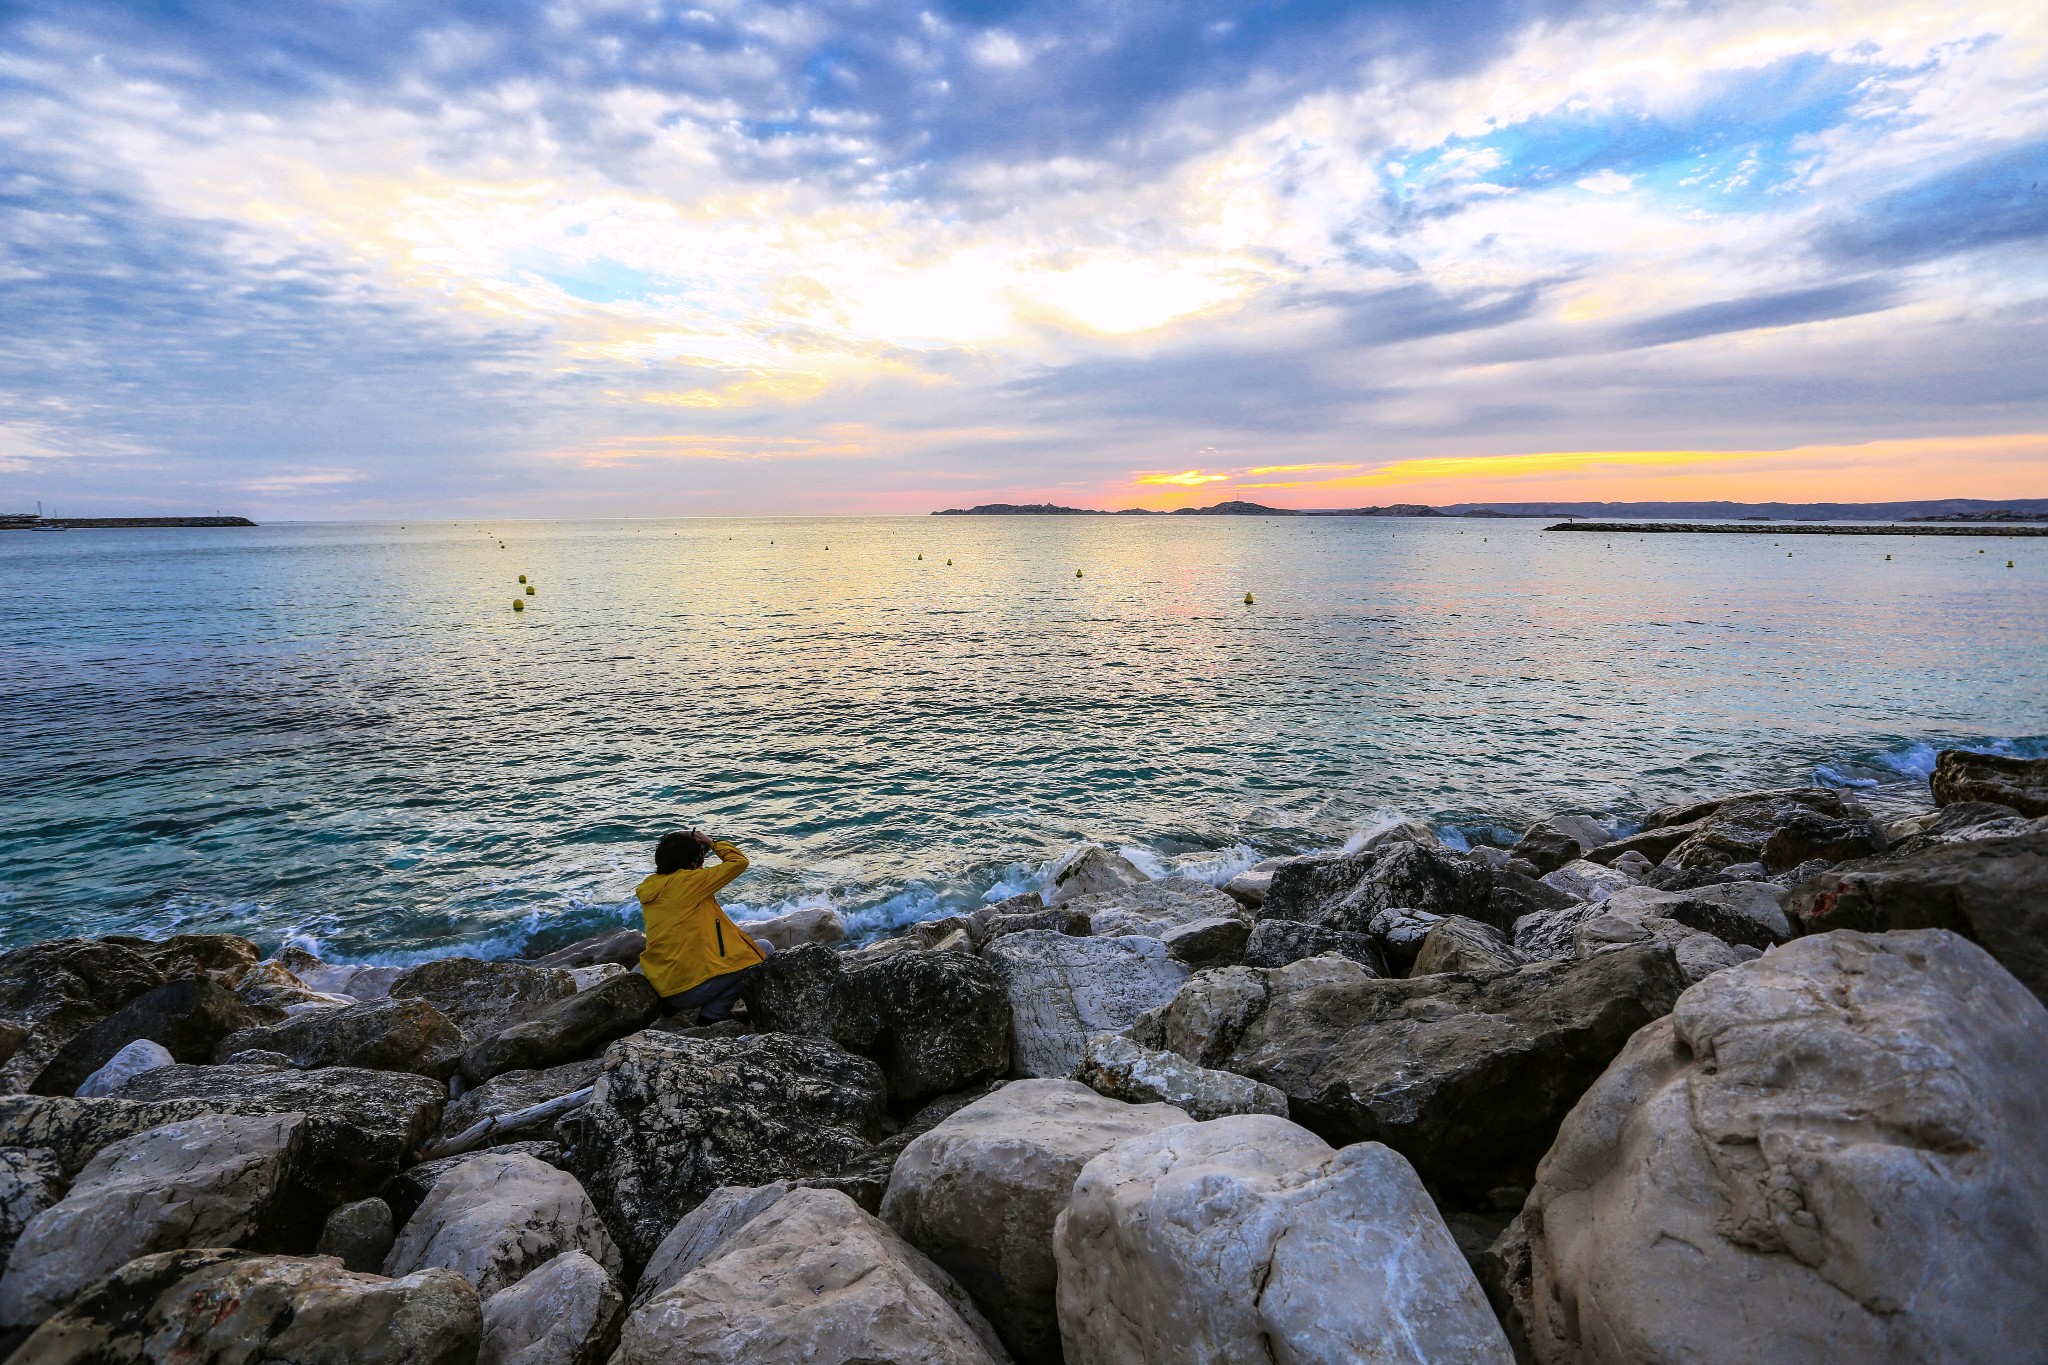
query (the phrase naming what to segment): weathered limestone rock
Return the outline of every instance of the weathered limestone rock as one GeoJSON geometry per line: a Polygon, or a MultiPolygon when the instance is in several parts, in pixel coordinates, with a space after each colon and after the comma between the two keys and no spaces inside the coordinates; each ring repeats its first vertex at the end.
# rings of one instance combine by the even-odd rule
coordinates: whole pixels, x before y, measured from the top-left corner
{"type": "Polygon", "coordinates": [[[2048,1338],[2048,1243],[2037,1212],[2048,1205],[2048,1097],[2038,1083],[2039,1059],[2048,1048],[2048,1012],[1979,948],[1941,931],[1867,935],[1847,931],[1793,942],[1686,991],[1671,1016],[1642,1030],[1574,1109],[1541,1167],[1523,1215],[1533,1277],[1530,1294],[1537,1357],[1546,1362],[2030,1360],[2048,1338]]]}
{"type": "Polygon", "coordinates": [[[600,1365],[609,1358],[625,1303],[608,1270],[580,1249],[566,1251],[483,1302],[483,1333],[476,1365],[600,1365]]]}
{"type": "Polygon", "coordinates": [[[899,1159],[882,1206],[882,1218],[965,1287],[1017,1359],[1026,1365],[1058,1359],[1052,1228],[1084,1163],[1120,1141],[1191,1121],[1185,1112],[1167,1105],[1129,1105],[1105,1098],[1085,1086],[1069,1080],[1026,1080],[1013,1083],[964,1108],[909,1145],[899,1159]]]}
{"type": "Polygon", "coordinates": [[[987,946],[985,959],[998,966],[1008,990],[1013,1034],[1012,1075],[1031,1077],[1070,1077],[1092,1033],[1123,1031],[1145,1011],[1169,1002],[1189,975],[1188,966],[1172,959],[1160,941],[1146,937],[1078,938],[1046,932],[1014,933],[987,946]]]}
{"type": "Polygon", "coordinates": [[[104,1019],[65,1040],[28,1089],[37,1094],[68,1095],[130,1043],[144,1038],[162,1045],[180,1062],[206,1062],[221,1038],[259,1022],[250,1009],[229,990],[204,977],[174,980],[146,991],[104,1019]]]}
{"type": "Polygon", "coordinates": [[[390,1206],[381,1198],[369,1198],[343,1205],[329,1214],[314,1249],[316,1255],[339,1258],[345,1270],[360,1273],[378,1273],[389,1254],[395,1239],[394,1217],[390,1206]]]}
{"type": "Polygon", "coordinates": [[[1226,894],[1250,911],[1256,912],[1260,909],[1271,887],[1273,876],[1279,867],[1295,860],[1289,857],[1277,857],[1266,859],[1234,877],[1222,888],[1226,894]]]}
{"type": "Polygon", "coordinates": [[[771,918],[746,922],[742,927],[750,936],[769,944],[780,953],[814,942],[830,946],[843,942],[847,936],[845,925],[837,911],[830,907],[805,907],[771,918]]]}
{"type": "Polygon", "coordinates": [[[587,992],[606,982],[629,973],[627,968],[615,963],[602,963],[584,967],[568,968],[578,994],[587,992]]]}
{"type": "Polygon", "coordinates": [[[629,1317],[611,1365],[718,1365],[739,1360],[755,1365],[809,1365],[813,1362],[887,1362],[891,1365],[1004,1365],[1008,1358],[972,1304],[939,1268],[843,1195],[827,1190],[801,1189],[791,1192],[740,1230],[719,1252],[629,1317]]]}
{"type": "Polygon", "coordinates": [[[1148,880],[1147,876],[1126,858],[1097,844],[1084,844],[1053,875],[1052,882],[1042,895],[1045,906],[1055,906],[1082,896],[1136,886],[1148,880]]]}
{"type": "Polygon", "coordinates": [[[252,941],[234,934],[181,934],[162,940],[125,936],[109,936],[101,941],[132,949],[145,958],[167,981],[188,977],[204,977],[231,989],[237,985],[244,974],[260,960],[260,952],[252,941]]]}
{"type": "Polygon", "coordinates": [[[645,1032],[611,1045],[591,1100],[557,1128],[572,1136],[571,1161],[629,1264],[641,1265],[681,1216],[717,1187],[836,1174],[867,1161],[880,1134],[886,1090],[877,1065],[823,1040],[776,1033],[737,1038],[687,1038],[645,1032]]]}
{"type": "MultiPolygon", "coordinates": [[[[359,1002],[357,997],[313,988],[280,962],[266,961],[257,964],[242,975],[235,989],[236,997],[255,1011],[259,1019],[251,1022],[276,1019],[312,1011],[341,1008],[359,1002]]],[[[356,973],[349,973],[352,985],[356,973]]]]}
{"type": "Polygon", "coordinates": [[[1067,1365],[1120,1365],[1134,1361],[1184,1359],[1259,1365],[1278,1360],[1305,1365],[1349,1365],[1362,1361],[1463,1362],[1510,1365],[1513,1355],[1470,1269],[1412,1168],[1388,1147],[1366,1142],[1339,1151],[1282,1117],[1241,1116],[1169,1129],[1122,1142],[1084,1166],[1056,1231],[1059,1318],[1067,1365]]]}
{"type": "Polygon", "coordinates": [[[1560,829],[1552,821],[1542,821],[1530,827],[1511,850],[1512,856],[1524,859],[1546,874],[1582,857],[1590,849],[1579,838],[1560,829]]]}
{"type": "Polygon", "coordinates": [[[66,1171],[54,1153],[46,1149],[0,1147],[0,1268],[4,1266],[22,1230],[31,1219],[60,1200],[68,1188],[66,1171]]]}
{"type": "Polygon", "coordinates": [[[1511,866],[1493,868],[1493,883],[1488,902],[1488,915],[1482,921],[1496,927],[1510,926],[1527,914],[1561,909],[1579,902],[1581,897],[1548,884],[1511,866]]]}
{"type": "Polygon", "coordinates": [[[1580,858],[1566,863],[1541,877],[1541,884],[1583,901],[1600,901],[1617,891],[1634,886],[1634,882],[1625,872],[1580,858]]]}
{"type": "Polygon", "coordinates": [[[1241,956],[1253,927],[1247,919],[1234,915],[1203,919],[1165,929],[1160,936],[1171,956],[1197,970],[1236,963],[1241,956]]]}
{"type": "Polygon", "coordinates": [[[1123,1035],[1104,1033],[1091,1038],[1075,1078],[1106,1097],[1130,1104],[1168,1104],[1201,1121],[1232,1115],[1258,1113],[1287,1116],[1287,1098],[1274,1087],[1232,1073],[1203,1068],[1174,1053],[1144,1046],[1123,1035]]]}
{"type": "Polygon", "coordinates": [[[1088,915],[1093,936],[1104,937],[1132,935],[1162,939],[1173,928],[1215,918],[1238,919],[1246,916],[1238,903],[1212,885],[1184,878],[1164,878],[1128,887],[1067,898],[1060,907],[1088,915]]]}
{"type": "Polygon", "coordinates": [[[1257,913],[1259,920],[1276,919],[1326,926],[1334,909],[1349,897],[1378,859],[1378,852],[1368,851],[1348,855],[1294,858],[1275,866],[1257,913]]]}
{"type": "Polygon", "coordinates": [[[1522,960],[1506,936],[1490,925],[1461,916],[1444,917],[1430,928],[1417,955],[1410,975],[1421,976],[1439,973],[1509,971],[1522,966],[1522,960]]]}
{"type": "Polygon", "coordinates": [[[984,949],[996,939],[1011,933],[1040,930],[1082,937],[1090,936],[1094,930],[1086,912],[1076,912],[1067,906],[1022,912],[1006,913],[989,917],[985,922],[981,944],[984,949]]]}
{"type": "Polygon", "coordinates": [[[1388,970],[1379,975],[1404,975],[1410,972],[1430,931],[1445,919],[1443,915],[1400,907],[1390,907],[1374,914],[1367,924],[1368,931],[1378,945],[1388,970]]]}
{"type": "Polygon", "coordinates": [[[1383,822],[1370,825],[1356,833],[1346,846],[1346,853],[1383,849],[1397,843],[1414,843],[1441,848],[1442,842],[1431,825],[1417,818],[1397,816],[1389,819],[1383,814],[1381,818],[1383,822]]]}
{"type": "Polygon", "coordinates": [[[2010,807],[1984,802],[1957,802],[1923,815],[1896,822],[1886,827],[1887,859],[1894,860],[1951,844],[1981,839],[2011,837],[2027,834],[2032,824],[2031,820],[2010,807]]]}
{"type": "Polygon", "coordinates": [[[163,984],[163,976],[144,955],[128,947],[89,939],[71,938],[38,942],[0,955],[0,1019],[22,1030],[0,1069],[0,1091],[24,1091],[67,1039],[97,1023],[144,992],[163,984]]]}
{"type": "Polygon", "coordinates": [[[646,942],[644,931],[629,927],[620,927],[568,944],[531,960],[536,967],[571,970],[609,964],[630,968],[637,964],[646,942]]]}
{"type": "Polygon", "coordinates": [[[1004,1073],[1010,1061],[1010,1003],[1002,975],[991,962],[962,953],[913,950],[865,963],[818,944],[776,954],[756,970],[745,990],[750,1022],[758,1028],[829,1039],[878,1063],[898,1100],[916,1102],[1004,1073]]]}
{"type": "Polygon", "coordinates": [[[1699,822],[1699,829],[1665,854],[1651,884],[1681,886],[1741,863],[1760,862],[1770,872],[1782,872],[1814,858],[1832,862],[1884,852],[1883,830],[1867,814],[1831,789],[1813,788],[1777,793],[1748,794],[1719,801],[1699,822]]]}
{"type": "Polygon", "coordinates": [[[170,1124],[124,1139],[105,1149],[82,1170],[65,1198],[31,1218],[20,1234],[0,1283],[0,1321],[17,1326],[38,1323],[133,1258],[188,1245],[272,1247],[309,1239],[319,1224],[320,1206],[303,1193],[308,1124],[302,1115],[257,1117],[211,1115],[170,1124]]]}
{"type": "Polygon", "coordinates": [[[451,1272],[432,1270],[397,1280],[345,1272],[330,1258],[262,1256],[218,1248],[162,1252],[131,1261],[106,1281],[42,1324],[10,1360],[10,1365],[110,1365],[114,1362],[175,1362],[179,1365],[462,1365],[475,1361],[480,1331],[480,1308],[473,1288],[451,1272]]]}
{"type": "Polygon", "coordinates": [[[1832,868],[1795,888],[1786,906],[1790,917],[1809,935],[1839,928],[1863,930],[1946,928],[1978,943],[2036,995],[2048,1001],[2048,875],[2048,822],[2037,822],[2027,835],[1953,843],[1901,859],[1877,858],[1832,868]]]}
{"type": "Polygon", "coordinates": [[[1937,755],[1936,765],[1929,781],[1935,801],[1944,807],[1961,802],[1986,802],[2006,806],[2029,818],[2048,816],[2048,758],[2027,759],[1946,749],[1937,755]]]}
{"type": "Polygon", "coordinates": [[[716,1189],[677,1223],[658,1245],[641,1274],[630,1306],[636,1310],[720,1252],[734,1235],[796,1187],[787,1182],[773,1182],[764,1186],[747,1187],[729,1186],[716,1189]]]}
{"type": "Polygon", "coordinates": [[[576,995],[575,982],[565,970],[512,961],[489,961],[462,957],[434,960],[408,970],[393,980],[387,994],[394,998],[416,997],[428,1000],[474,1040],[482,1040],[531,1018],[556,1002],[576,995]]]}
{"type": "Polygon", "coordinates": [[[137,1103],[109,1098],[78,1098],[15,1095],[0,1097],[0,1148],[22,1148],[49,1152],[69,1178],[85,1167],[99,1151],[127,1137],[180,1119],[197,1117],[209,1111],[206,1106],[189,1102],[137,1103]]]}
{"type": "Polygon", "coordinates": [[[663,1011],[662,999],[643,975],[625,973],[542,1008],[525,1022],[515,1024],[480,1042],[461,1055],[461,1069],[466,1080],[475,1085],[512,1070],[543,1070],[580,1059],[654,1021],[663,1011]]]}
{"type": "Polygon", "coordinates": [[[1343,959],[1322,956],[1271,970],[1229,969],[1197,976],[1159,1016],[1153,1034],[1138,1041],[1274,1085],[1287,1095],[1293,1117],[1335,1145],[1381,1140],[1408,1158],[1428,1181],[1480,1199],[1496,1187],[1526,1185],[1564,1115],[1636,1029],[1667,1012],[1685,983],[1669,950],[1655,945],[1622,948],[1578,962],[1533,965],[1499,975],[1440,975],[1401,980],[1373,979],[1343,959]]]}
{"type": "Polygon", "coordinates": [[[238,1065],[200,1066],[176,1065],[130,1077],[108,1101],[69,1101],[73,1105],[141,1101],[147,1106],[190,1100],[213,1112],[253,1115],[302,1113],[309,1119],[308,1178],[330,1204],[361,1197],[381,1188],[413,1155],[437,1124],[447,1091],[433,1080],[408,1074],[339,1067],[302,1071],[238,1065]]]}
{"type": "Polygon", "coordinates": [[[1491,907],[1493,871],[1483,863],[1450,850],[1414,843],[1401,843],[1385,847],[1351,895],[1332,909],[1322,922],[1334,928],[1365,930],[1378,912],[1396,907],[1441,915],[1457,914],[1489,923],[1494,919],[1491,907]]]}
{"type": "Polygon", "coordinates": [[[266,1051],[284,1055],[298,1068],[348,1067],[407,1072],[444,1081],[454,1070],[466,1040],[461,1030],[428,1001],[420,998],[385,998],[334,1009],[301,1013],[276,1024],[243,1029],[220,1039],[212,1060],[222,1061],[242,1051],[266,1051]]]}
{"type": "Polygon", "coordinates": [[[1385,963],[1376,939],[1369,934],[1353,933],[1295,921],[1262,919],[1253,927],[1241,957],[1241,964],[1248,967],[1274,967],[1325,953],[1332,953],[1351,959],[1373,975],[1385,975],[1385,963]]]}
{"type": "Polygon", "coordinates": [[[75,1092],[80,1098],[97,1098],[105,1096],[132,1075],[174,1064],[175,1059],[168,1049],[149,1039],[139,1039],[122,1048],[106,1063],[80,1083],[75,1092]]]}
{"type": "MultiPolygon", "coordinates": [[[[602,1069],[602,1058],[594,1058],[540,1070],[516,1070],[502,1073],[446,1104],[435,1140],[449,1139],[479,1122],[509,1115],[594,1085],[602,1069]]],[[[508,1129],[495,1136],[502,1142],[509,1133],[549,1140],[555,1136],[555,1119],[539,1120],[533,1128],[516,1130],[508,1129]]]]}
{"type": "Polygon", "coordinates": [[[1711,934],[1688,928],[1672,920],[1637,908],[1616,910],[1611,900],[1600,905],[1599,912],[1580,923],[1573,935],[1573,956],[1583,959],[1621,946],[1659,944],[1670,950],[1687,985],[1758,955],[1758,948],[1732,945],[1711,934]]]}
{"type": "Polygon", "coordinates": [[[463,1159],[436,1181],[423,1203],[400,1230],[385,1263],[384,1274],[395,1277],[434,1267],[455,1270],[476,1287],[479,1297],[485,1300],[564,1251],[583,1250],[615,1277],[623,1270],[620,1256],[589,1197],[573,1177],[526,1155],[480,1153],[463,1159]]]}

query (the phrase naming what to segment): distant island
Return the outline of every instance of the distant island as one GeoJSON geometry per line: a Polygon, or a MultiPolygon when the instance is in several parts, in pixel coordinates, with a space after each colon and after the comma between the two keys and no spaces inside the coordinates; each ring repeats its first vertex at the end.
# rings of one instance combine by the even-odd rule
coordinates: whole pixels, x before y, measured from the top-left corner
{"type": "Polygon", "coordinates": [[[1204,508],[1185,507],[1164,513],[1137,507],[1112,511],[1045,504],[994,503],[939,511],[933,515],[1132,515],[1309,517],[1498,518],[1683,518],[1716,521],[1875,521],[1984,523],[2048,522],[2048,498],[2011,500],[1951,499],[1877,503],[1583,502],[1452,504],[1439,507],[1409,503],[1342,509],[1288,509],[1235,499],[1204,508]]]}
{"type": "Polygon", "coordinates": [[[221,527],[253,527],[258,524],[242,516],[128,517],[40,517],[33,513],[0,514],[0,529],[32,530],[40,528],[57,529],[123,529],[221,527]]]}

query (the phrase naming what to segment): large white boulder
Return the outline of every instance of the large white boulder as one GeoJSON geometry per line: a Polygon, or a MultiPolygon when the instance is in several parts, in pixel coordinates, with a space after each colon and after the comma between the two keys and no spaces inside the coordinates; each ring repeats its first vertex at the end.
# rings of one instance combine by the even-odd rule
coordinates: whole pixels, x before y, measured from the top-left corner
{"type": "Polygon", "coordinates": [[[802,907],[772,918],[746,921],[741,925],[744,931],[758,941],[767,943],[777,951],[786,951],[808,943],[837,944],[843,942],[847,935],[843,920],[835,908],[826,907],[802,907]]]}
{"type": "Polygon", "coordinates": [[[1023,1077],[1067,1077],[1073,1073],[1092,1034],[1125,1030],[1144,1012],[1170,1002],[1191,973],[1158,939],[1137,936],[1084,938],[1038,930],[1008,934],[988,945],[984,956],[1001,970],[1010,998],[1013,1046],[1011,1073],[1023,1077]]]}
{"type": "Polygon", "coordinates": [[[1056,1230],[1059,1320],[1067,1365],[1124,1365],[1128,1362],[1184,1360],[1229,1365],[1349,1365],[1364,1361],[1408,1361],[1444,1365],[1511,1365],[1513,1354],[1469,1267],[1410,1165],[1377,1142],[1337,1149],[1284,1118],[1250,1114],[1169,1129],[1123,1142],[1086,1164],[1056,1230]]]}
{"type": "Polygon", "coordinates": [[[1242,919],[1247,913],[1235,899],[1208,883],[1175,877],[1065,899],[1061,907],[1072,913],[1087,914],[1094,937],[1133,935],[1164,939],[1174,929],[1212,919],[1242,919]]]}
{"type": "Polygon", "coordinates": [[[80,1172],[66,1196],[27,1221],[0,1280],[0,1320],[14,1327],[38,1323],[128,1261],[153,1253],[190,1246],[229,1247],[267,1238],[311,1215],[308,1232],[319,1228],[318,1212],[299,1188],[309,1142],[308,1121],[301,1113],[260,1116],[208,1115],[155,1127],[104,1147],[80,1172]]]}
{"type": "Polygon", "coordinates": [[[1185,1111],[1163,1104],[1132,1105],[1109,1099],[1069,1080],[1039,1079],[1014,1082],[963,1108],[909,1144],[897,1160],[881,1208],[883,1218],[967,1289],[1016,1357],[1025,1363],[1058,1360],[1053,1227],[1084,1164],[1120,1141],[1191,1121],[1185,1111]]]}
{"type": "Polygon", "coordinates": [[[400,1231],[383,1267],[386,1275],[395,1277],[434,1267],[457,1271],[487,1299],[562,1252],[581,1249],[615,1278],[621,1273],[621,1257],[588,1196],[574,1177],[522,1152],[483,1152],[463,1160],[436,1180],[429,1194],[400,1231]]]}
{"type": "Polygon", "coordinates": [[[2048,1010],[1982,949],[1944,930],[1872,935],[1844,931],[1794,941],[1686,989],[1670,1016],[1642,1028],[1571,1112],[1541,1166],[1522,1216],[1529,1247],[1532,1346],[1542,1362],[2009,1361],[2042,1359],[2048,1316],[2048,1090],[2041,1083],[2048,1010]]]}
{"type": "Polygon", "coordinates": [[[1097,844],[1082,844],[1053,871],[1050,884],[1043,894],[1043,905],[1050,907],[1081,896],[1138,885],[1148,880],[1146,874],[1123,856],[1097,844]]]}
{"type": "Polygon", "coordinates": [[[581,1250],[563,1252],[491,1297],[482,1304],[482,1342],[476,1365],[602,1365],[613,1325],[623,1308],[623,1298],[606,1269],[581,1250]]]}
{"type": "Polygon", "coordinates": [[[939,1269],[886,1226],[837,1191],[797,1188],[779,1199],[720,1246],[717,1253],[629,1316],[611,1365],[822,1365],[826,1362],[886,1362],[890,1365],[1007,1365],[1008,1356],[965,1294],[939,1269]]]}
{"type": "Polygon", "coordinates": [[[80,1083],[75,1092],[79,1098],[104,1098],[131,1076],[174,1064],[176,1060],[167,1048],[149,1039],[138,1039],[122,1047],[106,1063],[80,1083]]]}

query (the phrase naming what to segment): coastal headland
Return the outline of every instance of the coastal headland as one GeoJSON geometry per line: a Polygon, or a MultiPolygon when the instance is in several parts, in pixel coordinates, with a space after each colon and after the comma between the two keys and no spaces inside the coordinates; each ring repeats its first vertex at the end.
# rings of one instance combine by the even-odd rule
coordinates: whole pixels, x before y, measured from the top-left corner
{"type": "Polygon", "coordinates": [[[2048,525],[1923,523],[1893,524],[1729,522],[1643,522],[1565,521],[1545,527],[1546,531],[1625,533],[1890,536],[2032,537],[2048,536],[2048,525]]]}
{"type": "Polygon", "coordinates": [[[1294,509],[1233,499],[1207,507],[1184,507],[1166,511],[1135,507],[1111,511],[1058,505],[997,503],[938,511],[932,515],[1202,516],[1385,518],[1629,518],[1726,522],[1807,522],[2048,523],[2048,499],[1939,499],[1874,503],[1601,502],[1479,503],[1449,504],[1441,507],[1410,503],[1339,509],[1294,509]]]}
{"type": "Polygon", "coordinates": [[[645,937],[626,926],[527,960],[446,957],[403,967],[349,964],[228,934],[52,939],[0,954],[0,1348],[23,1365],[160,1358],[657,1365],[716,1360],[917,1360],[963,1365],[1107,1365],[1178,1358],[1480,1362],[2032,1359],[2048,1336],[2048,1120],[2037,1081],[2048,1038],[2048,761],[1948,749],[1905,807],[1822,786],[1734,792],[1620,821],[1560,811],[1499,846],[1449,847],[1422,821],[1378,825],[1338,851],[1275,857],[1220,884],[1147,873],[1102,844],[1076,845],[1032,891],[857,945],[830,908],[744,924],[775,951],[747,984],[744,1017],[708,1026],[670,1012],[635,968],[645,937]]]}
{"type": "Polygon", "coordinates": [[[41,528],[64,529],[137,529],[229,527],[254,527],[258,524],[244,516],[131,517],[95,517],[73,518],[40,517],[33,514],[0,514],[0,529],[31,530],[41,528]]]}

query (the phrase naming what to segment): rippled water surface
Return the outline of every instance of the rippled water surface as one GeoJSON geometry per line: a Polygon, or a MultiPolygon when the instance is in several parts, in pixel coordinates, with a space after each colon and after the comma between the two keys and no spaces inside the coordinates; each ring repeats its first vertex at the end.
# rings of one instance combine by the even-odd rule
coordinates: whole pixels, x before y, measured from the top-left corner
{"type": "Polygon", "coordinates": [[[64,933],[233,928],[270,946],[294,934],[350,959],[541,947],[615,922],[661,831],[694,822],[741,841],[757,861],[735,892],[752,914],[824,896],[871,930],[1030,885],[1048,860],[1084,837],[1217,877],[1266,853],[1336,845],[1376,811],[1397,807],[1477,838],[1563,808],[1626,816],[1653,803],[1748,785],[1810,780],[1907,781],[1940,743],[2000,741],[2037,753],[2048,726],[2048,545],[2009,540],[1544,534],[1541,523],[1413,520],[930,518],[273,526],[255,530],[0,532],[1,909],[8,943],[64,933]],[[509,610],[522,572],[538,587],[525,613],[509,610]]]}

